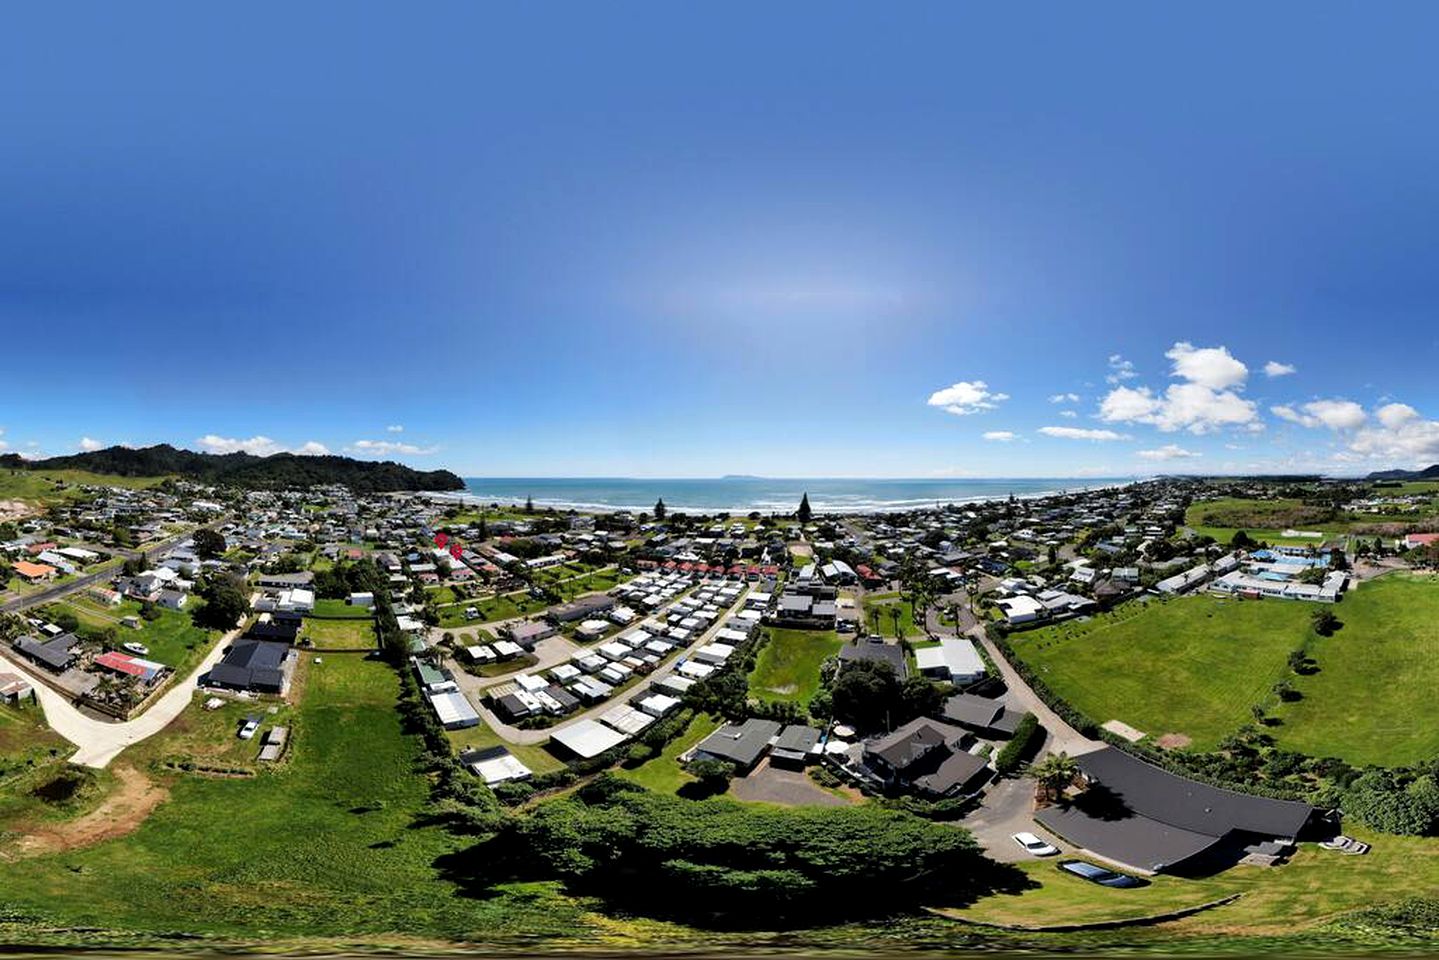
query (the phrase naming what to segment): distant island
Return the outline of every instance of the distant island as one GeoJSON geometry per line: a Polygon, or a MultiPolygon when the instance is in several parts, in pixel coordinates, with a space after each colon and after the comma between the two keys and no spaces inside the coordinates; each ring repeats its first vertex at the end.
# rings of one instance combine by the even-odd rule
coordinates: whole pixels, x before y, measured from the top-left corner
{"type": "Polygon", "coordinates": [[[462,479],[448,470],[419,471],[393,461],[368,461],[333,455],[313,456],[279,453],[264,457],[241,452],[220,455],[184,450],[165,444],[136,448],[114,446],[96,451],[39,460],[26,460],[12,453],[0,457],[0,465],[12,469],[51,470],[77,469],[105,475],[131,477],[174,476],[253,489],[281,489],[333,484],[345,486],[358,493],[403,491],[448,491],[465,489],[462,479]]]}

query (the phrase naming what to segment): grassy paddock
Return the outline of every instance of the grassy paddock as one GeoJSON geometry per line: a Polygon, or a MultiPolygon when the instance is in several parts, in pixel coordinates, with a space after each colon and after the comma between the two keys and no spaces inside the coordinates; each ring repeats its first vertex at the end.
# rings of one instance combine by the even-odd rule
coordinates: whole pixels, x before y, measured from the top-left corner
{"type": "Polygon", "coordinates": [[[837,653],[842,643],[834,631],[817,631],[770,629],[770,641],[761,649],[749,679],[751,693],[758,699],[807,703],[818,690],[820,682],[820,667],[823,661],[837,653]]]}

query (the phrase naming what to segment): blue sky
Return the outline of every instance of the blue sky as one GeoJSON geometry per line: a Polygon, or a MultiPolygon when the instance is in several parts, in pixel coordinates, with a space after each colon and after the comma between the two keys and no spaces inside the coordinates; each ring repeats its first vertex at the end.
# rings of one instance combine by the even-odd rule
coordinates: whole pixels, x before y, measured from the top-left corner
{"type": "Polygon", "coordinates": [[[0,61],[0,445],[30,455],[163,441],[198,449],[325,449],[486,475],[1034,476],[1297,469],[1342,473],[1439,461],[1438,79],[1430,48],[1439,20],[1433,4],[1039,4],[1012,11],[957,4],[254,4],[56,4],[7,11],[0,61]]]}

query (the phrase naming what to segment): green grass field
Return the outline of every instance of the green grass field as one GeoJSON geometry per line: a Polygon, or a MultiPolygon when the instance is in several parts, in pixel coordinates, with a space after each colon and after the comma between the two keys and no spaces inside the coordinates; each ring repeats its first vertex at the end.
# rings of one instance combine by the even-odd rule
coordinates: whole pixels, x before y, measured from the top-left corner
{"type": "Polygon", "coordinates": [[[1393,574],[1361,584],[1333,609],[1345,626],[1331,637],[1317,639],[1309,651],[1319,664],[1319,673],[1298,678],[1295,685],[1304,699],[1283,706],[1276,714],[1284,721],[1274,732],[1281,745],[1316,756],[1337,756],[1355,764],[1406,765],[1439,755],[1439,726],[1431,722],[1435,690],[1439,688],[1439,578],[1393,574]]]}
{"type": "Polygon", "coordinates": [[[863,603],[862,628],[867,631],[874,630],[877,622],[878,633],[882,636],[900,637],[921,635],[925,632],[914,623],[912,610],[909,602],[899,599],[897,595],[882,595],[878,598],[874,596],[867,597],[863,603]],[[898,611],[899,616],[897,629],[892,611],[898,611]],[[882,598],[888,596],[895,596],[892,600],[882,598]],[[873,618],[873,613],[878,613],[877,621],[873,618]]]}
{"type": "Polygon", "coordinates": [[[1312,634],[1308,621],[1313,607],[1300,602],[1223,600],[1205,595],[1122,607],[1120,612],[1013,635],[1014,649],[1054,691],[1100,724],[1117,718],[1155,737],[1171,732],[1189,736],[1195,749],[1210,749],[1222,738],[1252,720],[1250,706],[1267,700],[1272,686],[1285,675],[1287,655],[1312,634]]]}
{"type": "Polygon", "coordinates": [[[156,609],[157,617],[152,621],[141,620],[142,628],[137,630],[119,625],[122,617],[139,615],[140,603],[127,599],[116,607],[107,607],[81,596],[47,606],[46,610],[64,610],[72,613],[84,624],[99,628],[115,628],[116,643],[137,642],[149,647],[147,658],[170,666],[181,677],[203,657],[218,634],[195,626],[190,613],[202,603],[192,599],[183,611],[156,609]]]}
{"type": "Polygon", "coordinates": [[[447,731],[447,735],[456,753],[469,749],[481,749],[498,746],[503,746],[535,773],[545,773],[561,769],[565,764],[541,745],[512,744],[505,741],[484,723],[477,726],[458,730],[447,731]]]}
{"type": "Polygon", "coordinates": [[[684,732],[666,745],[660,755],[633,769],[620,769],[619,775],[650,790],[661,793],[675,793],[686,784],[694,780],[679,763],[678,757],[697,744],[720,726],[720,721],[706,714],[699,714],[692,719],[684,732]]]}
{"type": "MultiPolygon", "coordinates": [[[[584,924],[581,909],[545,884],[503,886],[496,897],[468,899],[438,875],[434,860],[468,843],[415,821],[427,795],[427,781],[415,773],[419,743],[401,732],[395,705],[399,682],[388,665],[357,656],[338,656],[306,667],[303,704],[295,717],[292,754],[282,768],[242,779],[170,774],[168,799],[133,834],[81,850],[7,863],[0,901],[5,916],[27,918],[36,926],[82,926],[108,930],[179,931],[254,941],[290,937],[405,937],[484,939],[523,933],[541,936],[574,935],[584,924]]],[[[169,732],[156,740],[161,751],[169,732]]]]}
{"type": "Polygon", "coordinates": [[[516,618],[541,612],[546,609],[546,603],[522,592],[466,601],[439,608],[442,627],[447,629],[516,618]],[[481,615],[474,621],[465,620],[464,610],[473,605],[481,615]]]}
{"type": "Polygon", "coordinates": [[[350,605],[343,599],[316,599],[313,612],[317,617],[330,618],[341,618],[367,620],[373,618],[373,610],[367,607],[350,605]]]}
{"type": "Polygon", "coordinates": [[[758,699],[792,701],[807,704],[819,688],[821,662],[837,653],[842,643],[835,632],[770,629],[770,640],[761,650],[749,678],[750,693],[758,699]]]}
{"type": "Polygon", "coordinates": [[[77,470],[7,470],[0,470],[0,499],[16,499],[39,505],[46,505],[73,501],[83,496],[82,486],[102,486],[132,489],[146,489],[164,482],[165,477],[139,478],[103,475],[77,470]]]}
{"type": "Polygon", "coordinates": [[[305,619],[300,636],[311,640],[316,650],[352,650],[376,647],[376,637],[372,621],[353,619],[335,620],[305,619]]]}
{"type": "Polygon", "coordinates": [[[1439,839],[1403,838],[1350,830],[1373,845],[1370,855],[1348,858],[1305,844],[1288,865],[1277,868],[1237,867],[1215,877],[1199,880],[1160,876],[1148,887],[1134,890],[1113,890],[1058,873],[1052,861],[1028,861],[1019,866],[1039,886],[1017,894],[993,894],[952,915],[976,921],[1027,926],[1087,923],[1141,917],[1204,904],[1235,893],[1243,895],[1231,904],[1147,931],[1131,931],[1131,936],[1174,943],[1176,937],[1230,934],[1239,931],[1254,934],[1286,934],[1320,924],[1338,914],[1370,906],[1398,902],[1421,891],[1439,888],[1439,839]]]}
{"type": "Polygon", "coordinates": [[[1341,536],[1349,529],[1347,521],[1326,519],[1322,509],[1307,506],[1296,500],[1249,500],[1229,498],[1195,503],[1186,512],[1186,523],[1197,535],[1213,537],[1217,542],[1227,544],[1238,530],[1244,530],[1254,541],[1315,546],[1324,541],[1319,538],[1285,537],[1283,532],[1287,529],[1309,532],[1322,532],[1326,538],[1341,536]]]}

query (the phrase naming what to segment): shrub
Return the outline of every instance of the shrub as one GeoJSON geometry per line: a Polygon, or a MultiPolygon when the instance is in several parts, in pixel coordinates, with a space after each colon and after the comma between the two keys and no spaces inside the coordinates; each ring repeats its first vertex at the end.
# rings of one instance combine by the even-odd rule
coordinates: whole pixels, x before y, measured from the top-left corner
{"type": "Polygon", "coordinates": [[[1026,712],[1018,724],[1014,735],[1000,750],[995,759],[995,767],[1000,776],[1009,776],[1016,772],[1023,764],[1038,748],[1046,733],[1032,713],[1026,712]]]}

